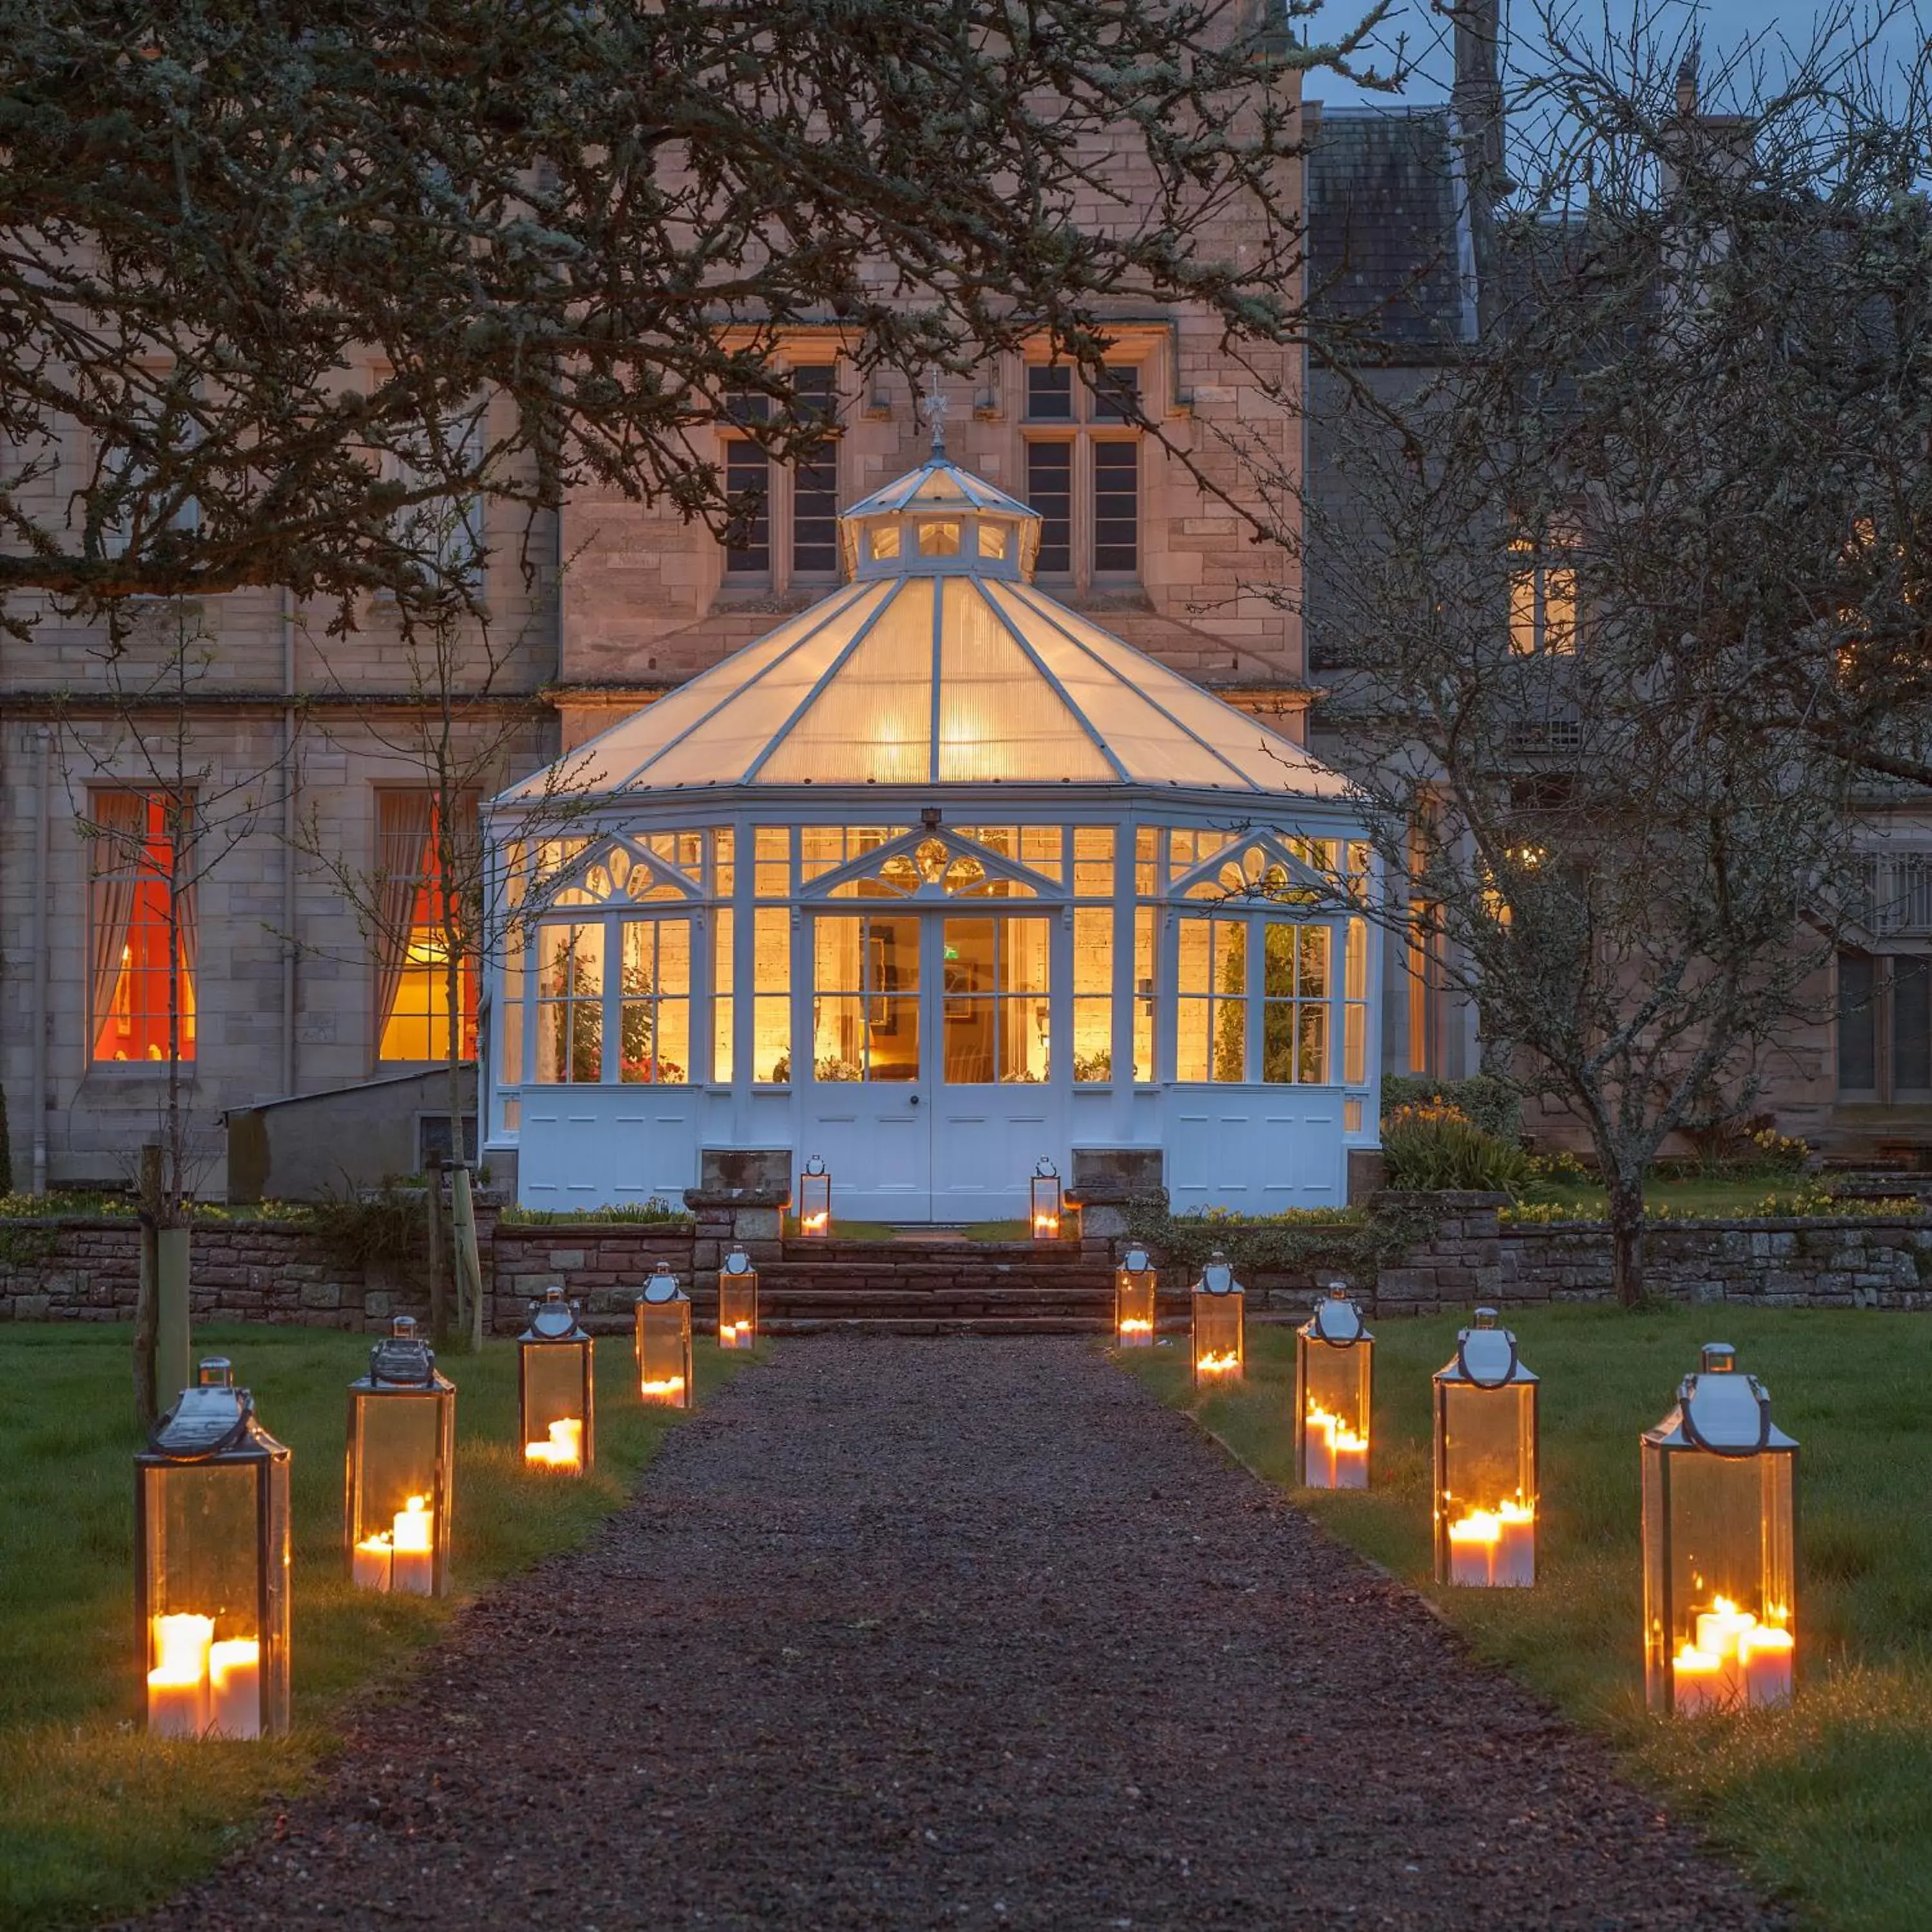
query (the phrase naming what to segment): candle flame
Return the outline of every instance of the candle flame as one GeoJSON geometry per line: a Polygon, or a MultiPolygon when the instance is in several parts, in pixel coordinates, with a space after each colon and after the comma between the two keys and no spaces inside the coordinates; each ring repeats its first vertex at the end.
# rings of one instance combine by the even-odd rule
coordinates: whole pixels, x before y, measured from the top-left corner
{"type": "Polygon", "coordinates": [[[149,1682],[158,1687],[192,1686],[200,1684],[206,1676],[214,1627],[213,1618],[191,1613],[159,1616],[153,1620],[159,1663],[149,1673],[149,1682]]]}
{"type": "Polygon", "coordinates": [[[640,1386],[641,1396],[646,1401],[669,1401],[681,1399],[686,1387],[685,1378],[680,1375],[659,1379],[641,1381],[640,1386]]]}
{"type": "Polygon", "coordinates": [[[720,1346],[729,1348],[748,1345],[753,1339],[753,1324],[748,1318],[730,1322],[720,1321],[718,1337],[720,1346]]]}
{"type": "Polygon", "coordinates": [[[1034,1217],[1034,1232],[1036,1237],[1058,1235],[1060,1224],[1058,1215],[1036,1213],[1034,1217]]]}
{"type": "Polygon", "coordinates": [[[1366,1432],[1358,1432],[1336,1414],[1311,1402],[1306,1410],[1306,1426],[1310,1431],[1327,1434],[1331,1447],[1336,1450],[1366,1451],[1369,1444],[1366,1432]]]}
{"type": "Polygon", "coordinates": [[[1228,1374],[1240,1368],[1240,1356],[1234,1352],[1216,1352],[1210,1350],[1197,1357],[1195,1365],[1197,1373],[1211,1376],[1228,1374]]]}
{"type": "Polygon", "coordinates": [[[582,1442],[584,1426],[580,1418],[566,1418],[550,1423],[546,1442],[526,1442],[525,1453],[527,1462],[552,1468],[579,1470],[582,1468],[582,1442]]]}
{"type": "Polygon", "coordinates": [[[1150,1320],[1132,1317],[1124,1317],[1118,1323],[1118,1331],[1122,1336],[1150,1334],[1153,1331],[1154,1324],[1150,1320]]]}
{"type": "Polygon", "coordinates": [[[830,1210],[822,1210],[801,1216],[801,1233],[808,1235],[820,1235],[826,1233],[829,1226],[830,1210]]]}

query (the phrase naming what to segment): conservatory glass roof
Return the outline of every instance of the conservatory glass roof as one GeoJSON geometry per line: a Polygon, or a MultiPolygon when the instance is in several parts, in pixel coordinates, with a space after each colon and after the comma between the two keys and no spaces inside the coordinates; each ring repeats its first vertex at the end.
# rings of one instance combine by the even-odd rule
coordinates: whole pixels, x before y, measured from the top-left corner
{"type": "MultiPolygon", "coordinates": [[[[1292,742],[1043,594],[1027,581],[1039,526],[1037,514],[939,456],[841,518],[853,581],[580,748],[553,771],[552,781],[596,795],[770,787],[1014,784],[1127,785],[1330,799],[1342,794],[1345,781],[1292,742]]],[[[544,794],[541,772],[504,794],[506,803],[544,794]]]]}

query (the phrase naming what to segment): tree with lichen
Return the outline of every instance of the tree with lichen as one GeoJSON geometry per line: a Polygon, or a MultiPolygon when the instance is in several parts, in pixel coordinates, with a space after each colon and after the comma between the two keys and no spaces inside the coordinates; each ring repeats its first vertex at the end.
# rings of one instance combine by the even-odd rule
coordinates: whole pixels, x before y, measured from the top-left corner
{"type": "Polygon", "coordinates": [[[742,512],[694,438],[741,391],[779,404],[747,432],[793,458],[827,434],[772,359],[780,331],[802,321],[837,325],[860,366],[961,366],[1041,334],[1097,375],[1109,316],[1142,302],[1198,304],[1240,340],[1297,340],[1298,79],[1312,68],[1344,70],[1383,8],[1336,44],[1304,46],[1288,30],[1312,0],[1261,11],[1244,0],[966,0],[944,9],[864,0],[828,10],[808,0],[605,0],[590,7],[221,3],[138,16],[100,0],[0,0],[0,601],[23,630],[50,604],[99,614],[137,596],[201,596],[261,585],[329,602],[352,628],[372,592],[408,597],[427,580],[398,523],[440,502],[476,501],[532,566],[532,535],[575,488],[605,489],[725,524],[742,512]],[[492,399],[485,434],[465,434],[478,397],[492,399]]]}
{"type": "Polygon", "coordinates": [[[1862,66],[1870,43],[1839,18],[1774,89],[1738,68],[1702,77],[1730,112],[1702,111],[1696,51],[1642,31],[1605,48],[1545,16],[1549,65],[1522,81],[1519,124],[1551,130],[1550,148],[1516,144],[1516,199],[1495,212],[1501,288],[1490,322],[1400,402],[1358,392],[1334,432],[1346,500],[1337,515],[1311,506],[1306,542],[1328,548],[1319,642],[1336,670],[1322,706],[1390,877],[1408,880],[1382,914],[1480,1016],[1486,1068],[1582,1125],[1606,1183],[1618,1294],[1640,1299],[1646,1172],[1671,1136],[1748,1109],[1794,1023],[1820,1017],[1830,950],[1856,905],[1861,790],[1874,774],[1932,778],[1932,687],[1922,608],[1932,502],[1928,445],[1932,253],[1916,172],[1926,150],[1926,102],[1862,66]]]}

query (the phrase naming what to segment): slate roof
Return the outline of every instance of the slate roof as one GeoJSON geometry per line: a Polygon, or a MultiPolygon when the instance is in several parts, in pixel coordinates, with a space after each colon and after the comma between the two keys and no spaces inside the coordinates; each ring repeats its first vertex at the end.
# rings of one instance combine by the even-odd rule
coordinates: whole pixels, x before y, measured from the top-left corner
{"type": "Polygon", "coordinates": [[[1455,165],[1447,106],[1437,104],[1399,109],[1322,109],[1306,170],[1310,290],[1317,314],[1360,324],[1366,334],[1366,356],[1396,364],[1429,361],[1431,350],[1458,340],[1465,328],[1459,224],[1461,176],[1455,165]]]}

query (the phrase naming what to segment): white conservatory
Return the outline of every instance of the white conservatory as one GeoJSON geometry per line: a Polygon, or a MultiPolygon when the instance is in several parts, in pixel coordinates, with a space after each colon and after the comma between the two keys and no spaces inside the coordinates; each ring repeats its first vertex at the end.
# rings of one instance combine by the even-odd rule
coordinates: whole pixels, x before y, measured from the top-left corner
{"type": "Polygon", "coordinates": [[[1041,1156],[1069,1173],[1075,1148],[1160,1148],[1174,1206],[1271,1212],[1344,1200],[1348,1149],[1376,1144],[1379,952],[1360,909],[1377,880],[1342,778],[1302,750],[1033,587],[1037,514],[938,454],[841,518],[848,583],[812,608],[491,802],[488,826],[511,934],[491,972],[484,1158],[515,1167],[522,1203],[562,1210],[680,1196],[698,1183],[702,1148],[785,1149],[830,1167],[837,1215],[955,1223],[1022,1214],[1041,1156]]]}

